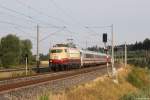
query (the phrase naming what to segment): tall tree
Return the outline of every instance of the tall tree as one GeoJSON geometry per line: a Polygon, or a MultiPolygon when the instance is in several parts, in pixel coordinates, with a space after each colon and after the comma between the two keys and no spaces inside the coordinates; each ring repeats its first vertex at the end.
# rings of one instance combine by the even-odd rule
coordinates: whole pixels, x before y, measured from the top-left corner
{"type": "Polygon", "coordinates": [[[1,43],[1,39],[0,42],[0,67],[2,67],[2,60],[1,62],[2,58],[1,60],[2,56],[2,50],[1,43]]]}
{"type": "Polygon", "coordinates": [[[21,51],[20,46],[20,42],[19,38],[14,35],[7,35],[7,36],[2,38],[1,41],[1,52],[2,56],[1,57],[2,65],[7,68],[11,66],[19,64],[19,62],[21,51]]]}
{"type": "Polygon", "coordinates": [[[150,39],[146,38],[143,42],[143,46],[145,50],[146,50],[150,49],[150,39]]]}
{"type": "MultiPolygon", "coordinates": [[[[24,61],[25,55],[28,55],[28,61],[32,60],[31,59],[32,55],[31,48],[32,50],[32,45],[31,41],[27,39],[28,40],[21,40],[21,62],[22,64],[25,60],[24,61]]],[[[30,63],[31,62],[29,62],[29,63],[30,63]]]]}

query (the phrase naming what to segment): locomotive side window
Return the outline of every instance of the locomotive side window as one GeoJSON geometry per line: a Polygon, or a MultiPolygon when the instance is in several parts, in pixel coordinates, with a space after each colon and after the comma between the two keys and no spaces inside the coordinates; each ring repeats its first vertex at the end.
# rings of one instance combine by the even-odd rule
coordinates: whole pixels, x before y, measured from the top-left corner
{"type": "Polygon", "coordinates": [[[52,52],[50,53],[60,53],[64,50],[60,49],[55,49],[50,51],[52,52]]]}
{"type": "Polygon", "coordinates": [[[67,53],[67,49],[65,49],[66,54],[67,53]]]}
{"type": "Polygon", "coordinates": [[[94,55],[90,54],[86,54],[86,58],[94,58],[94,55]]]}

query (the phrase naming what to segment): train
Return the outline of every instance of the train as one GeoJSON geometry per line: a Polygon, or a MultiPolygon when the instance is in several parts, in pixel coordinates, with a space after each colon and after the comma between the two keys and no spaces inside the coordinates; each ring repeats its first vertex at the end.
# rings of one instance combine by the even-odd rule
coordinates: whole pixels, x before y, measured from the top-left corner
{"type": "Polygon", "coordinates": [[[50,49],[49,54],[50,58],[49,56],[49,68],[54,71],[63,70],[67,70],[75,68],[82,68],[91,66],[98,65],[106,64],[107,62],[110,63],[111,63],[111,56],[104,53],[97,52],[85,50],[82,50],[74,47],[70,47],[65,45],[58,45],[60,44],[57,45],[50,49]]]}

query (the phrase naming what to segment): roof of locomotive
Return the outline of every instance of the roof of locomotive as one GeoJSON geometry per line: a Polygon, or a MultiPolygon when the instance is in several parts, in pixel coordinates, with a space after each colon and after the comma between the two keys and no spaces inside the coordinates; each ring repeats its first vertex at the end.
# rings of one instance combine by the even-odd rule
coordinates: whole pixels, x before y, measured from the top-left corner
{"type": "Polygon", "coordinates": [[[54,47],[49,50],[60,49],[69,49],[80,50],[78,48],[66,47],[54,47]]]}
{"type": "Polygon", "coordinates": [[[52,47],[51,50],[54,49],[67,49],[69,47],[52,47]]]}
{"type": "Polygon", "coordinates": [[[51,49],[70,49],[68,48],[73,49],[79,49],[77,48],[74,46],[75,47],[68,45],[70,44],[58,44],[54,45],[51,49]]]}

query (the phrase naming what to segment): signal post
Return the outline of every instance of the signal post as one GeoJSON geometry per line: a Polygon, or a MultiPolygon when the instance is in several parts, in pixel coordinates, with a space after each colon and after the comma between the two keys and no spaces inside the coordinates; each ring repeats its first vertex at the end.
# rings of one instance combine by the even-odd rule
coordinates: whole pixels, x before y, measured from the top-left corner
{"type": "Polygon", "coordinates": [[[107,33],[103,33],[103,40],[104,46],[104,50],[107,55],[106,59],[107,61],[106,65],[107,67],[107,72],[108,76],[110,76],[109,69],[109,64],[108,59],[109,61],[108,53],[107,44],[106,46],[107,40],[107,33]]]}

